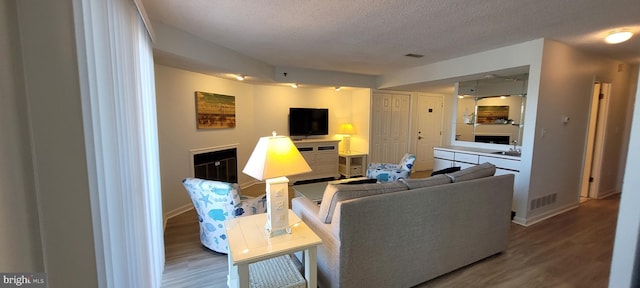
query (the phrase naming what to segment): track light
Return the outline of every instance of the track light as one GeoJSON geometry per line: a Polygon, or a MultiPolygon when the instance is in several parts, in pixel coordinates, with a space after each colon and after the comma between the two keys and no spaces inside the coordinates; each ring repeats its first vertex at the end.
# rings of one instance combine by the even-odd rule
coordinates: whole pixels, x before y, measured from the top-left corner
{"type": "Polygon", "coordinates": [[[335,91],[340,91],[341,89],[341,87],[340,86],[336,86],[335,89],[335,91]]]}

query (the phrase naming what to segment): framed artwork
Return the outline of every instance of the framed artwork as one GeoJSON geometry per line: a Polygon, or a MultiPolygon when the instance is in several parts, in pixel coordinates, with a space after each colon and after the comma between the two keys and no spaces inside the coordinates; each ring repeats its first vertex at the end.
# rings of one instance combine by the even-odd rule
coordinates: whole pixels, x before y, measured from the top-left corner
{"type": "Polygon", "coordinates": [[[487,124],[492,123],[499,123],[501,124],[506,123],[509,118],[509,106],[477,106],[477,123],[487,124]]]}
{"type": "Polygon", "coordinates": [[[236,124],[235,105],[235,97],[226,95],[210,93],[207,92],[195,91],[197,129],[209,129],[230,128],[234,128],[236,124]]]}

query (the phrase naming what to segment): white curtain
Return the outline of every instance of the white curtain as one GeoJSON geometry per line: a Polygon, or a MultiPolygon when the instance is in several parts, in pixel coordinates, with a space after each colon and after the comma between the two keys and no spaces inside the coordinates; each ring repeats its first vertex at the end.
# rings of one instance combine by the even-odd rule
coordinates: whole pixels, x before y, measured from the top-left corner
{"type": "Polygon", "coordinates": [[[85,139],[88,156],[88,168],[91,190],[92,213],[100,287],[160,287],[164,265],[164,251],[155,93],[154,71],[151,38],[133,0],[74,0],[74,9],[85,133],[85,139]]]}

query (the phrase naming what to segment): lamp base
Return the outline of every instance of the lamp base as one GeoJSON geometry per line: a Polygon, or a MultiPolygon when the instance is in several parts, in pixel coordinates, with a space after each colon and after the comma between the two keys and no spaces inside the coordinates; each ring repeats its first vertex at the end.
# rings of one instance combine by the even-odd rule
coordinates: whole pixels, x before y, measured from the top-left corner
{"type": "Polygon", "coordinates": [[[348,135],[344,135],[343,138],[343,145],[344,143],[343,150],[344,148],[343,153],[348,154],[352,153],[351,152],[350,147],[350,136],[348,135]]]}
{"type": "Polygon", "coordinates": [[[288,217],[289,204],[288,203],[288,186],[289,180],[285,177],[278,177],[280,178],[267,179],[266,182],[267,208],[267,220],[265,227],[270,237],[290,233],[290,228],[288,217]]]}

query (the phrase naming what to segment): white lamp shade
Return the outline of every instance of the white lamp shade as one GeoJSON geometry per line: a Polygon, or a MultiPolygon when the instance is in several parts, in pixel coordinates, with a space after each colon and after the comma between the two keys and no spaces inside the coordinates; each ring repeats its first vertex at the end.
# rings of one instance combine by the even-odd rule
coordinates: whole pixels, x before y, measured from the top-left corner
{"type": "Polygon", "coordinates": [[[311,169],[289,137],[283,136],[273,136],[269,137],[261,137],[255,147],[246,165],[243,170],[244,173],[260,181],[268,179],[311,172],[311,169]]]}

